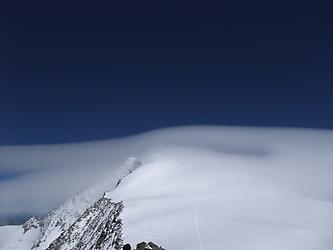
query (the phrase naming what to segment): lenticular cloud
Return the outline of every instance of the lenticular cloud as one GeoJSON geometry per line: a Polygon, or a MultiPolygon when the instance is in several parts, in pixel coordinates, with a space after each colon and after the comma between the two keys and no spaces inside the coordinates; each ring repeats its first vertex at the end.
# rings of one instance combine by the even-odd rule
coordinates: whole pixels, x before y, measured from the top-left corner
{"type": "MultiPolygon", "coordinates": [[[[333,156],[333,132],[329,130],[229,127],[220,127],[200,126],[163,129],[145,133],[130,137],[112,140],[106,140],[82,143],[29,146],[6,146],[0,147],[0,167],[2,173],[14,173],[12,177],[0,181],[0,216],[4,218],[24,214],[41,215],[56,207],[62,202],[78,193],[113,173],[128,157],[133,156],[147,164],[159,162],[166,167],[157,170],[162,173],[168,169],[168,161],[174,173],[170,178],[177,178],[177,167],[186,166],[187,177],[183,172],[178,182],[180,186],[193,176],[198,176],[193,179],[192,185],[199,188],[213,177],[209,174],[214,168],[221,182],[214,179],[216,185],[211,187],[218,193],[221,189],[228,190],[230,196],[235,195],[247,196],[244,187],[258,186],[257,193],[260,188],[271,190],[271,195],[281,190],[314,200],[325,202],[329,204],[333,202],[333,156]]],[[[169,185],[170,189],[176,188],[169,185]]]]}

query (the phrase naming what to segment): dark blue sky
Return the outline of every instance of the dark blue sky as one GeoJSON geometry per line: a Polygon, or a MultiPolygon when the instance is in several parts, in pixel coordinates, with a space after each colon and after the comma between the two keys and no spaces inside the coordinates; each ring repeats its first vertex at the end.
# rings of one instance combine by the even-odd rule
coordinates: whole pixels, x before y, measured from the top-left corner
{"type": "Polygon", "coordinates": [[[333,7],[330,1],[245,1],[220,1],[216,3],[206,1],[187,3],[164,1],[87,1],[72,1],[12,2],[10,6],[3,6],[0,22],[2,30],[0,64],[0,144],[26,144],[53,143],[100,139],[122,136],[162,127],[194,124],[313,127],[333,129],[333,7]]]}

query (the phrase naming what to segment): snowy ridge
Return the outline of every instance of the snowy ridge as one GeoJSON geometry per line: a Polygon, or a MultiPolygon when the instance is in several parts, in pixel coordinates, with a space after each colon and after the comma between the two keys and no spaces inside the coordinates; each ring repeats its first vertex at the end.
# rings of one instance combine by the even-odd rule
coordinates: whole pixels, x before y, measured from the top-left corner
{"type": "Polygon", "coordinates": [[[83,212],[87,210],[89,207],[100,199],[106,191],[112,191],[123,178],[142,165],[140,161],[132,157],[127,159],[126,163],[105,179],[99,183],[89,188],[85,191],[69,200],[56,209],[52,211],[44,217],[40,218],[33,218],[27,221],[23,226],[25,232],[32,228],[37,228],[40,230],[40,234],[33,245],[33,249],[44,249],[61,234],[70,227],[73,223],[79,219],[83,212]]]}
{"type": "Polygon", "coordinates": [[[97,249],[106,250],[121,249],[122,245],[122,222],[120,216],[124,205],[121,202],[117,203],[112,202],[110,199],[102,197],[102,198],[84,212],[75,223],[74,223],[55,240],[50,245],[46,250],[55,250],[60,249],[64,250],[97,249]]]}

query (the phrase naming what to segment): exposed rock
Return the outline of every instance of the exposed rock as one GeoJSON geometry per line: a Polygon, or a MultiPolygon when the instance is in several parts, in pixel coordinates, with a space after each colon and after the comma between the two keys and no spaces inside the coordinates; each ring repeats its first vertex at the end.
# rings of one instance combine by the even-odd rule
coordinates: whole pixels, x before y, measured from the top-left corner
{"type": "Polygon", "coordinates": [[[131,248],[130,244],[126,244],[123,246],[123,250],[131,250],[131,248]]]}
{"type": "Polygon", "coordinates": [[[33,228],[37,228],[40,232],[34,241],[31,249],[45,249],[56,239],[63,233],[69,229],[73,223],[75,223],[90,206],[99,200],[102,196],[106,199],[111,199],[110,191],[117,187],[126,176],[142,165],[141,161],[133,157],[126,159],[126,163],[110,176],[101,182],[89,188],[83,192],[73,197],[64,203],[58,208],[53,210],[46,215],[39,218],[32,218],[23,225],[24,232],[26,232],[33,228]]]}
{"type": "Polygon", "coordinates": [[[115,249],[117,250],[122,248],[122,222],[120,218],[120,213],[122,212],[123,206],[122,202],[114,203],[109,199],[103,197],[92,206],[86,210],[78,220],[74,223],[57,238],[52,242],[46,250],[56,250],[60,249],[65,250],[102,249],[100,250],[115,249]]]}
{"type": "Polygon", "coordinates": [[[116,203],[111,201],[111,191],[119,185],[124,178],[142,165],[141,161],[133,157],[127,159],[125,164],[111,176],[64,203],[58,208],[51,211],[46,215],[39,218],[30,218],[23,226],[24,233],[32,229],[40,232],[35,232],[38,236],[33,240],[31,249],[46,250],[57,250],[102,249],[100,250],[122,249],[122,223],[119,215],[124,207],[122,203],[116,203]]]}
{"type": "Polygon", "coordinates": [[[24,234],[25,233],[31,229],[33,228],[35,229],[40,227],[41,222],[38,218],[34,217],[30,218],[27,222],[25,222],[22,226],[24,230],[24,234]]]}
{"type": "Polygon", "coordinates": [[[164,248],[160,247],[155,244],[151,242],[147,243],[146,242],[142,242],[138,244],[137,243],[136,250],[165,250],[164,248]]]}

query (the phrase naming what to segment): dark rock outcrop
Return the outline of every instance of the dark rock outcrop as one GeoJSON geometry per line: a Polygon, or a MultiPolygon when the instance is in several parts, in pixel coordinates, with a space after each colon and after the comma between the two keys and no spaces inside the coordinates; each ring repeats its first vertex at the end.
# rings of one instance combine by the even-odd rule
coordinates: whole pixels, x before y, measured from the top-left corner
{"type": "Polygon", "coordinates": [[[165,250],[164,248],[160,247],[155,244],[151,242],[145,243],[147,242],[142,242],[138,244],[137,243],[136,250],[165,250]]]}
{"type": "Polygon", "coordinates": [[[131,250],[131,248],[130,244],[126,244],[123,246],[123,250],[131,250]]]}

